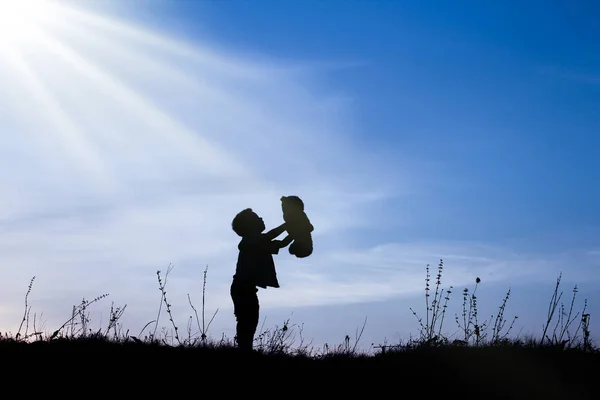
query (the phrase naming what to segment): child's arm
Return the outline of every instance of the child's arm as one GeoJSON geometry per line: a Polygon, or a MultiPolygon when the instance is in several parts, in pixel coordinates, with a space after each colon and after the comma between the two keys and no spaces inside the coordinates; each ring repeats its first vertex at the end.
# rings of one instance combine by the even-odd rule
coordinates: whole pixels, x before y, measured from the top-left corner
{"type": "Polygon", "coordinates": [[[286,229],[286,223],[284,223],[279,226],[273,229],[266,233],[265,232],[265,236],[268,240],[272,240],[274,239],[283,233],[286,229]]]}
{"type": "Polygon", "coordinates": [[[293,240],[293,239],[291,235],[287,235],[284,239],[280,241],[280,245],[282,249],[283,248],[290,244],[293,240]]]}
{"type": "Polygon", "coordinates": [[[279,249],[283,248],[290,244],[293,240],[292,236],[288,235],[282,240],[274,240],[270,241],[271,251],[272,254],[278,254],[279,249]]]}

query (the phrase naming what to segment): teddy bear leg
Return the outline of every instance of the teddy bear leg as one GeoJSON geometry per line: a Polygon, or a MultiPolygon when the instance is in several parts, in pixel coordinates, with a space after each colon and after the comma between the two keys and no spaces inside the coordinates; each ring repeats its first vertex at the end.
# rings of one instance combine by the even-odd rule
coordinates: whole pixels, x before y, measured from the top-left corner
{"type": "Polygon", "coordinates": [[[301,239],[303,240],[293,242],[296,244],[296,245],[294,249],[294,255],[299,258],[303,258],[307,257],[312,254],[313,250],[312,241],[310,237],[306,238],[301,239]]]}
{"type": "Polygon", "coordinates": [[[297,245],[296,241],[293,241],[290,245],[288,249],[289,253],[293,255],[296,255],[298,245],[297,247],[297,245]]]}

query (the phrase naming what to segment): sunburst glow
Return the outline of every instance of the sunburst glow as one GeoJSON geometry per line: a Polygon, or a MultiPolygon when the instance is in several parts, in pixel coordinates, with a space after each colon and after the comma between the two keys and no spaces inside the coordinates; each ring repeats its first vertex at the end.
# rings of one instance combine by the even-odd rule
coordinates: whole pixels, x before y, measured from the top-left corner
{"type": "Polygon", "coordinates": [[[31,28],[40,23],[43,19],[50,18],[55,14],[56,8],[54,4],[47,0],[21,0],[17,1],[0,1],[0,41],[8,41],[21,38],[27,34],[31,28]]]}

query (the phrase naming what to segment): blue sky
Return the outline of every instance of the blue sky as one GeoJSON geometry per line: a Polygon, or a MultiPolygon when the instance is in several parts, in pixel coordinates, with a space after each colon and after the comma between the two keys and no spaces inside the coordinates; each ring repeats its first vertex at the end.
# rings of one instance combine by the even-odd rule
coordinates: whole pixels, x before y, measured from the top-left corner
{"type": "MultiPolygon", "coordinates": [[[[276,258],[282,288],[259,292],[267,327],[292,316],[314,343],[341,342],[368,318],[363,345],[417,333],[409,306],[421,311],[425,266],[445,258],[445,286],[472,287],[475,277],[481,277],[480,298],[484,313],[494,313],[508,287],[513,287],[507,313],[520,316],[518,329],[534,333],[540,330],[555,279],[562,270],[565,296],[578,284],[580,305],[586,296],[592,316],[600,301],[594,289],[599,279],[600,163],[596,157],[600,124],[599,6],[592,2],[515,2],[319,1],[184,1],[88,2],[74,11],[54,9],[26,20],[30,28],[0,39],[0,80],[6,89],[0,94],[1,158],[4,187],[0,197],[2,289],[6,296],[0,309],[0,329],[14,331],[20,320],[22,300],[30,276],[37,275],[30,301],[51,328],[67,318],[72,304],[108,291],[115,302],[129,304],[123,323],[136,328],[153,319],[159,299],[154,273],[172,263],[170,299],[182,325],[190,313],[186,293],[199,299],[203,267],[209,265],[208,310],[219,308],[212,334],[232,336],[234,325],[228,288],[235,264],[237,239],[229,227],[236,211],[249,206],[264,216],[268,227],[281,222],[279,196],[292,193],[302,197],[315,227],[315,254],[301,261],[284,252],[276,258]]],[[[101,304],[93,311],[101,323],[108,304],[101,304]]],[[[452,318],[448,332],[457,330],[452,318]]],[[[458,294],[451,302],[460,307],[458,294]]]]}

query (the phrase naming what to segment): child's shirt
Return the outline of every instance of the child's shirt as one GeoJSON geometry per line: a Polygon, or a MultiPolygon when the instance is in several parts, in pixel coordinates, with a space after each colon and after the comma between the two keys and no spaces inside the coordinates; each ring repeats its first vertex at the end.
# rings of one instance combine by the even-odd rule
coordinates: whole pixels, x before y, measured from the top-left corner
{"type": "Polygon", "coordinates": [[[239,253],[234,279],[241,282],[245,282],[263,288],[269,287],[279,288],[273,257],[273,254],[278,254],[279,250],[279,245],[275,242],[271,240],[264,234],[259,235],[243,237],[238,245],[239,253]]]}

